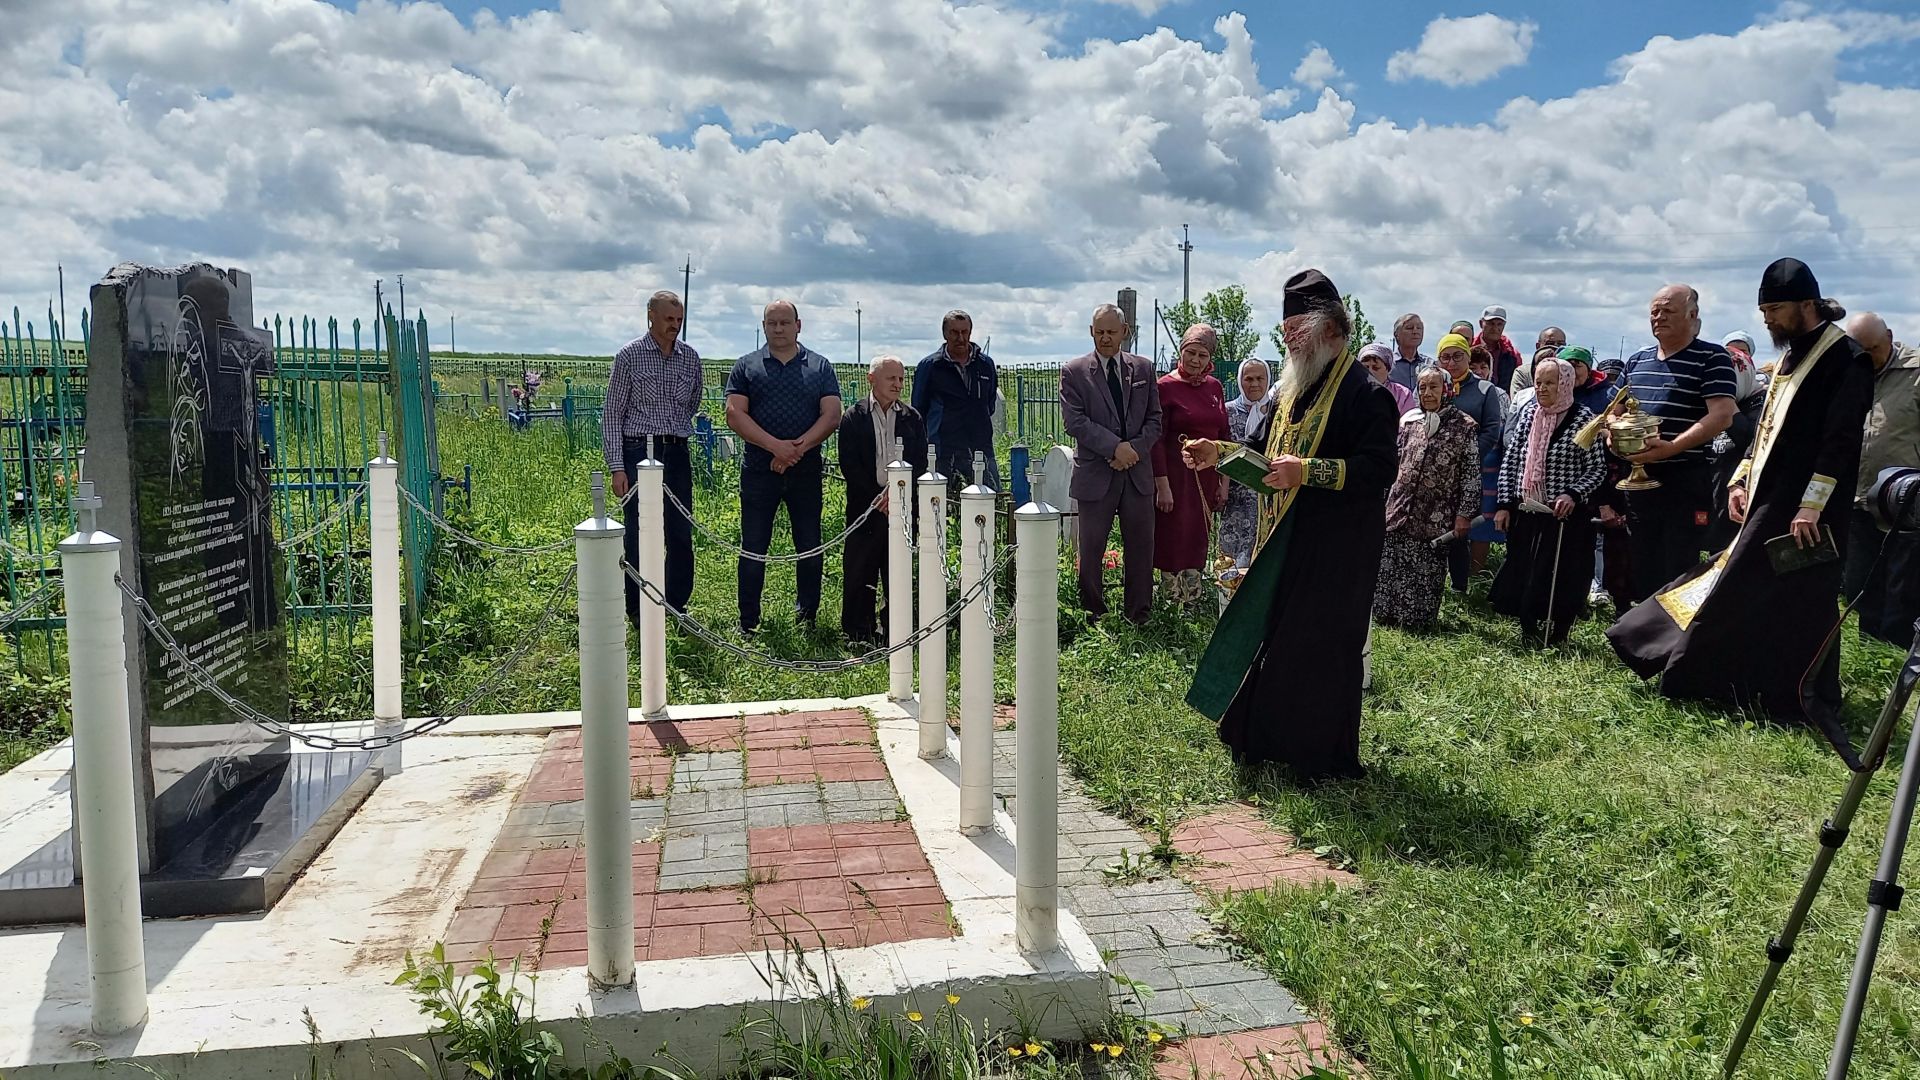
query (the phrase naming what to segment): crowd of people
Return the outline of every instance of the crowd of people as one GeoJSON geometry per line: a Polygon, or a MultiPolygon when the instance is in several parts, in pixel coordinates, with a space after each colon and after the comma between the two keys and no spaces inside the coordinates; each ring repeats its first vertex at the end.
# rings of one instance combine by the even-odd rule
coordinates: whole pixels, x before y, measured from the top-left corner
{"type": "MultiPolygon", "coordinates": [[[[1866,489],[1885,466],[1920,466],[1920,352],[1900,344],[1876,314],[1845,317],[1804,264],[1785,258],[1766,269],[1758,309],[1779,356],[1763,362],[1750,333],[1703,338],[1699,293],[1680,283],[1659,289],[1648,306],[1652,345],[1606,361],[1549,325],[1523,355],[1498,304],[1451,326],[1425,354],[1426,322],[1413,312],[1395,319],[1390,342],[1356,342],[1342,295],[1320,271],[1303,271],[1286,284],[1280,360],[1242,359],[1229,395],[1213,372],[1220,336],[1204,322],[1185,328],[1170,372],[1124,349],[1132,330],[1120,308],[1102,304],[1090,319],[1091,351],[1064,364],[1058,385],[1065,430],[1074,443],[1079,604],[1095,618],[1108,611],[1104,555],[1118,522],[1124,617],[1146,622],[1159,586],[1178,600],[1211,593],[1224,567],[1234,587],[1187,696],[1246,760],[1282,762],[1304,777],[1359,776],[1358,731],[1374,622],[1423,632],[1437,623],[1447,587],[1464,593],[1503,547],[1486,601],[1541,644],[1562,642],[1593,606],[1611,607],[1608,639],[1627,665],[1675,696],[1720,700],[1813,724],[1857,767],[1837,714],[1839,597],[1858,603],[1862,632],[1907,647],[1920,609],[1920,567],[1912,538],[1884,533],[1866,511],[1866,489]],[[1266,468],[1258,483],[1233,482],[1216,466],[1241,446],[1266,468]],[[1619,422],[1644,413],[1658,431],[1609,452],[1619,422]]],[[[908,401],[906,363],[891,355],[871,362],[867,396],[844,410],[831,364],[801,344],[798,307],[782,299],[764,310],[765,346],[737,360],[726,382],[726,423],[745,442],[740,495],[742,549],[764,555],[781,505],[799,552],[820,547],[825,445],[835,433],[849,524],[881,504],[846,540],[841,628],[850,641],[874,642],[884,621],[887,519],[885,468],[903,444],[916,473],[933,466],[956,483],[1000,481],[992,443],[999,374],[963,310],[942,317],[942,344],[916,364],[908,401]]],[[[604,418],[606,462],[622,495],[649,435],[680,505],[693,505],[686,444],[700,400],[700,358],[679,339],[681,301],[664,291],[648,302],[649,332],[617,355],[604,418]]],[[[692,588],[691,525],[669,507],[666,600],[683,608],[692,588]]],[[[765,563],[743,556],[738,567],[740,629],[752,634],[760,622],[765,563]]],[[[816,553],[797,562],[796,619],[817,620],[823,563],[816,553]]]]}

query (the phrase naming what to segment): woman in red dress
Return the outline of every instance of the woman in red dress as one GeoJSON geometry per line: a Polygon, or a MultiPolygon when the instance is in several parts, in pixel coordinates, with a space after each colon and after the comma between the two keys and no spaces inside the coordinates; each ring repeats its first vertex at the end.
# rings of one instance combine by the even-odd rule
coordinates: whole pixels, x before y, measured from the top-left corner
{"type": "Polygon", "coordinates": [[[1162,433],[1152,452],[1157,498],[1154,564],[1177,597],[1202,592],[1202,572],[1208,556],[1210,516],[1225,504],[1227,479],[1212,469],[1193,471],[1186,468],[1179,457],[1183,438],[1226,439],[1230,430],[1221,384],[1211,374],[1218,336],[1209,324],[1195,323],[1183,334],[1176,368],[1158,380],[1162,411],[1162,433]]]}

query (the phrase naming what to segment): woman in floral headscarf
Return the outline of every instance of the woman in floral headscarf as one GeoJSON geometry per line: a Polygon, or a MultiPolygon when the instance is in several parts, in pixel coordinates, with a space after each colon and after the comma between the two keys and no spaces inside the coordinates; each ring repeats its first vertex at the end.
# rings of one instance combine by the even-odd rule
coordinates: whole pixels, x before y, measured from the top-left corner
{"type": "Polygon", "coordinates": [[[1481,500],[1476,423],[1448,402],[1451,378],[1443,369],[1427,365],[1417,372],[1417,406],[1403,415],[1397,432],[1399,467],[1386,502],[1387,530],[1373,606],[1374,618],[1382,624],[1428,629],[1437,617],[1446,580],[1447,549],[1433,546],[1444,537],[1463,541],[1481,500]]]}
{"type": "Polygon", "coordinates": [[[1156,517],[1154,541],[1154,566],[1164,574],[1170,590],[1181,596],[1198,595],[1202,590],[1201,572],[1207,561],[1210,515],[1225,505],[1227,479],[1211,469],[1194,472],[1183,465],[1179,456],[1183,438],[1224,439],[1230,433],[1221,384],[1211,375],[1218,337],[1211,325],[1195,322],[1182,336],[1176,369],[1159,378],[1162,433],[1151,454],[1156,484],[1156,517]]]}
{"type": "Polygon", "coordinates": [[[1535,637],[1542,621],[1546,621],[1545,640],[1550,645],[1566,639],[1573,623],[1586,609],[1594,564],[1593,500],[1606,476],[1605,458],[1598,444],[1584,449],[1574,442],[1574,434],[1594,417],[1591,411],[1575,402],[1571,363],[1555,358],[1541,360],[1534,368],[1536,398],[1522,406],[1514,416],[1515,433],[1507,449],[1499,474],[1496,527],[1508,532],[1508,553],[1488,596],[1496,612],[1519,618],[1526,636],[1535,637]]]}

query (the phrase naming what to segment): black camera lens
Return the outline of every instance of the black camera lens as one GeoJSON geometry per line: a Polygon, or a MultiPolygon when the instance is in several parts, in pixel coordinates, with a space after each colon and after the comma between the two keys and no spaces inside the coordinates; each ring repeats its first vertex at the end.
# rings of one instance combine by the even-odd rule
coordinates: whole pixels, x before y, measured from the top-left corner
{"type": "Polygon", "coordinates": [[[1920,530],[1920,468],[1902,467],[1884,468],[1867,492],[1868,506],[1879,528],[1891,532],[1908,532],[1920,530]]]}

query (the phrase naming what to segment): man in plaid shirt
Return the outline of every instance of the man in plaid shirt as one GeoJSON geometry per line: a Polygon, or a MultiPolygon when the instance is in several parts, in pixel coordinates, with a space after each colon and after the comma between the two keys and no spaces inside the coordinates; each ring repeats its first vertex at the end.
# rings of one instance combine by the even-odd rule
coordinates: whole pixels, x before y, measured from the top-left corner
{"type": "MultiPolygon", "coordinates": [[[[655,458],[664,464],[666,486],[690,512],[694,508],[689,446],[693,417],[703,401],[701,359],[694,349],[678,339],[685,318],[682,300],[672,291],[659,291],[647,303],[648,333],[626,345],[614,358],[602,419],[603,448],[615,495],[624,499],[647,448],[647,436],[653,436],[655,458]]],[[[668,501],[664,507],[666,554],[665,600],[675,609],[685,611],[695,582],[691,521],[668,501]]],[[[638,506],[628,502],[624,508],[626,559],[637,567],[638,506]]],[[[639,590],[630,579],[625,583],[628,616],[638,622],[639,590]]]]}

